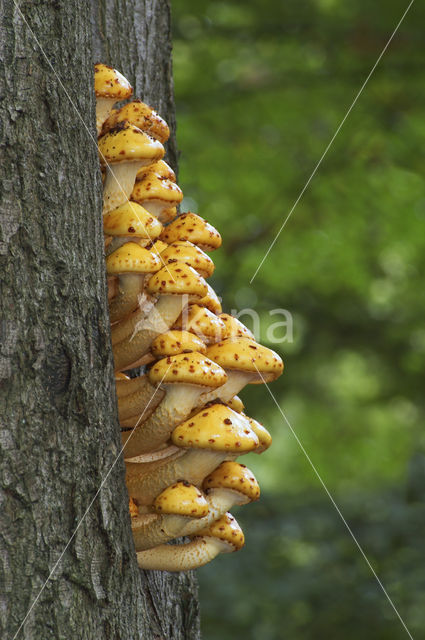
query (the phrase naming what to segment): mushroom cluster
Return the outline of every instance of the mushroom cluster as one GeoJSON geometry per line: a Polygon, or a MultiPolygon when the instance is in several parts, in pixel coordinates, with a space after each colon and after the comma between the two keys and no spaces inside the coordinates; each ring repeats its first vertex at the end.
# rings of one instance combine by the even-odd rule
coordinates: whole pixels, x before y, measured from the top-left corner
{"type": "Polygon", "coordinates": [[[173,171],[163,160],[169,129],[167,123],[151,108],[139,100],[128,101],[118,109],[114,105],[132,98],[132,85],[118,72],[105,64],[95,64],[96,114],[100,163],[103,176],[103,214],[109,306],[118,403],[133,535],[139,567],[146,569],[183,571],[202,566],[219,554],[238,550],[244,545],[244,535],[229,509],[259,499],[260,490],[253,473],[235,458],[249,452],[262,453],[271,445],[271,436],[261,424],[244,413],[244,406],[237,394],[247,385],[273,381],[283,372],[283,362],[277,353],[257,343],[252,333],[237,319],[223,312],[219,298],[207,281],[214,271],[214,264],[208,253],[221,247],[221,237],[218,231],[199,215],[190,212],[178,215],[178,206],[183,197],[173,171]],[[128,371],[144,365],[144,374],[131,377],[128,371]],[[171,545],[166,543],[187,536],[190,541],[171,545]]]}

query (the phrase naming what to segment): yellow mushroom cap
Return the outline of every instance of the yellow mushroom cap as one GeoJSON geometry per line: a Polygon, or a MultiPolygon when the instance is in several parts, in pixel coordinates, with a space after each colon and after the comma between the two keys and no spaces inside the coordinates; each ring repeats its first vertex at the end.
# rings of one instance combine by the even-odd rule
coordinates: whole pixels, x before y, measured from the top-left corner
{"type": "Polygon", "coordinates": [[[240,398],[238,397],[240,396],[235,395],[231,400],[226,403],[227,405],[235,411],[239,413],[243,412],[244,408],[244,404],[240,398]]]}
{"type": "Polygon", "coordinates": [[[94,85],[96,97],[103,98],[114,98],[118,101],[127,99],[132,95],[133,89],[128,81],[120,72],[109,66],[101,63],[94,64],[94,85]]]}
{"type": "Polygon", "coordinates": [[[279,355],[270,349],[249,339],[241,337],[228,338],[208,347],[206,353],[210,358],[217,362],[225,369],[242,371],[257,374],[256,383],[267,382],[274,380],[281,375],[283,368],[283,363],[279,355]]]}
{"type": "Polygon", "coordinates": [[[223,404],[214,403],[205,407],[200,411],[174,429],[171,438],[174,444],[181,447],[206,449],[218,451],[227,451],[235,453],[241,453],[251,451],[258,447],[258,439],[252,430],[246,417],[235,412],[223,404]]]}
{"type": "Polygon", "coordinates": [[[168,487],[158,495],[153,504],[154,510],[160,513],[178,515],[196,518],[201,518],[206,516],[209,510],[209,506],[205,497],[197,487],[185,481],[180,481],[168,487]]]}
{"type": "Polygon", "coordinates": [[[251,501],[255,501],[259,499],[260,495],[260,488],[254,474],[245,465],[232,461],[225,461],[218,466],[215,470],[204,479],[203,488],[206,491],[213,488],[219,488],[230,489],[242,493],[251,501]]]}
{"type": "Polygon", "coordinates": [[[142,180],[144,176],[148,173],[153,173],[157,175],[161,179],[176,182],[176,175],[172,168],[163,160],[159,160],[159,161],[148,166],[142,167],[138,172],[136,176],[136,180],[142,180]]]}
{"type": "Polygon", "coordinates": [[[154,356],[157,357],[171,356],[195,351],[199,353],[205,353],[206,347],[203,341],[195,335],[187,331],[175,330],[171,330],[156,337],[152,342],[151,347],[151,351],[154,356]]]}
{"type": "Polygon", "coordinates": [[[121,122],[127,121],[144,131],[146,131],[149,135],[163,143],[168,140],[170,133],[169,127],[164,119],[154,110],[140,100],[135,100],[112,112],[103,125],[103,131],[106,132],[111,129],[121,122]]]}
{"type": "Polygon", "coordinates": [[[170,295],[187,295],[194,299],[200,299],[207,294],[207,286],[205,280],[193,269],[189,266],[183,263],[175,263],[164,267],[150,278],[147,284],[147,292],[151,294],[170,295]]]}
{"type": "Polygon", "coordinates": [[[220,319],[225,323],[226,329],[223,339],[225,338],[238,336],[242,337],[246,337],[254,340],[255,338],[252,332],[242,323],[235,317],[225,313],[220,313],[220,319]]]}
{"type": "Polygon", "coordinates": [[[260,423],[256,420],[247,416],[250,424],[251,428],[257,436],[259,440],[259,446],[255,453],[261,453],[266,450],[271,446],[272,442],[272,437],[268,430],[260,423]]]}
{"type": "Polygon", "coordinates": [[[164,148],[160,142],[154,139],[133,125],[126,123],[122,123],[100,138],[98,143],[100,159],[101,164],[109,163],[132,162],[134,161],[147,163],[156,161],[162,158],[165,152],[164,148]]]}
{"type": "Polygon", "coordinates": [[[136,504],[132,498],[130,496],[129,501],[129,506],[130,516],[132,517],[136,517],[139,515],[138,508],[136,504]]]}
{"type": "Polygon", "coordinates": [[[157,174],[148,172],[141,178],[143,179],[136,181],[131,195],[131,199],[137,202],[142,203],[149,200],[159,200],[168,203],[172,206],[181,202],[183,198],[183,193],[178,185],[171,180],[161,179],[157,174]]]}
{"type": "Polygon", "coordinates": [[[210,342],[219,342],[223,337],[225,327],[221,319],[208,309],[197,304],[193,304],[184,310],[175,323],[175,327],[191,332],[210,342]]]}
{"type": "Polygon", "coordinates": [[[201,249],[192,243],[187,241],[178,241],[166,246],[168,247],[161,253],[161,257],[165,264],[171,264],[177,262],[184,262],[196,270],[204,278],[211,276],[214,270],[214,264],[210,257],[201,249]]]}
{"type": "Polygon", "coordinates": [[[189,241],[201,247],[206,251],[216,249],[221,246],[222,240],[218,231],[204,219],[196,214],[189,212],[179,216],[164,229],[161,239],[169,243],[181,240],[185,241],[189,241]]]}
{"type": "Polygon", "coordinates": [[[173,383],[184,384],[188,384],[216,388],[223,385],[227,379],[227,375],[221,367],[198,352],[192,352],[187,354],[183,353],[173,356],[169,356],[160,360],[153,364],[148,374],[149,379],[152,384],[156,384],[160,383],[167,384],[173,383]]]}
{"type": "Polygon", "coordinates": [[[226,513],[220,518],[214,522],[207,528],[201,530],[196,533],[196,537],[200,536],[205,537],[212,537],[218,539],[223,542],[227,543],[229,546],[228,552],[236,551],[243,547],[245,541],[243,532],[236,520],[230,513],[226,513]]]}
{"type": "Polygon", "coordinates": [[[217,295],[211,286],[207,282],[208,290],[207,295],[198,302],[199,306],[203,306],[210,310],[213,314],[220,314],[222,310],[221,302],[217,295]]]}
{"type": "Polygon", "coordinates": [[[123,205],[111,211],[103,216],[103,223],[104,233],[113,236],[131,236],[145,238],[153,240],[161,234],[163,227],[157,218],[151,214],[138,204],[134,202],[128,202],[123,205]]]}
{"type": "Polygon", "coordinates": [[[129,273],[152,273],[161,269],[161,262],[158,256],[134,242],[127,242],[107,256],[106,261],[107,273],[111,275],[129,273]]]}

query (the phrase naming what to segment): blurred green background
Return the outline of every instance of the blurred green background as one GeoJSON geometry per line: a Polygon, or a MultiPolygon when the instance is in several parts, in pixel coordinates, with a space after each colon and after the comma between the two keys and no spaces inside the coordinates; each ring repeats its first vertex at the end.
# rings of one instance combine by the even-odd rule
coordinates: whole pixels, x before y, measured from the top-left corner
{"type": "MultiPolygon", "coordinates": [[[[185,194],[184,207],[206,217],[223,234],[223,248],[213,255],[217,267],[213,282],[226,311],[254,307],[261,317],[261,341],[282,353],[287,369],[271,389],[415,639],[424,636],[425,619],[424,524],[424,403],[425,307],[424,284],[425,240],[425,184],[423,169],[425,83],[423,77],[425,51],[423,47],[424,3],[415,3],[253,283],[251,277],[409,3],[398,0],[348,2],[340,0],[209,2],[181,0],[173,4],[175,89],[177,102],[180,182],[185,194]],[[278,345],[271,340],[269,325],[278,320],[269,310],[286,308],[293,317],[293,340],[284,326],[274,333],[285,339],[278,345]]],[[[238,554],[222,556],[199,572],[204,640],[244,638],[249,640],[402,639],[408,636],[265,387],[252,386],[241,393],[248,412],[264,423],[274,435],[273,447],[262,456],[251,455],[242,460],[254,471],[263,489],[260,502],[233,511],[246,533],[246,548],[238,554]]]]}

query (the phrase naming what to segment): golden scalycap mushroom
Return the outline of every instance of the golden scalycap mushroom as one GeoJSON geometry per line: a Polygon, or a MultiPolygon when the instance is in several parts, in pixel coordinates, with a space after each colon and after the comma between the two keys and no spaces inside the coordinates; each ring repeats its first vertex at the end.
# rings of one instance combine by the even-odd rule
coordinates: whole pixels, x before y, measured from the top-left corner
{"type": "Polygon", "coordinates": [[[177,262],[183,262],[196,270],[204,278],[211,276],[214,271],[214,264],[210,257],[201,249],[192,243],[187,241],[179,241],[171,244],[162,252],[161,256],[165,264],[171,264],[177,262]]]}
{"type": "Polygon", "coordinates": [[[270,349],[251,340],[246,338],[228,338],[208,347],[206,352],[209,358],[217,362],[224,368],[230,370],[234,370],[252,373],[256,377],[250,382],[259,383],[272,381],[280,376],[283,370],[283,363],[279,355],[270,349]]]}
{"type": "Polygon", "coordinates": [[[215,388],[224,384],[227,379],[227,375],[221,367],[201,354],[196,352],[185,354],[180,354],[163,358],[155,363],[148,372],[149,379],[152,384],[168,384],[172,383],[197,385],[215,388]]]}
{"type": "Polygon", "coordinates": [[[159,513],[180,515],[195,518],[201,518],[207,515],[209,508],[208,503],[204,496],[196,486],[184,481],[180,481],[167,488],[158,495],[153,504],[155,511],[159,513]]]}
{"type": "Polygon", "coordinates": [[[130,198],[137,202],[143,202],[150,199],[159,199],[171,204],[170,206],[180,203],[183,198],[183,193],[177,184],[170,180],[161,179],[157,174],[149,171],[144,174],[142,179],[136,182],[130,198]]]}
{"type": "Polygon", "coordinates": [[[183,263],[177,263],[165,266],[150,278],[147,284],[147,292],[151,294],[170,295],[189,295],[191,300],[200,299],[206,295],[207,291],[207,286],[205,280],[193,269],[189,266],[183,263]]]}
{"type": "Polygon", "coordinates": [[[235,395],[231,400],[227,402],[227,405],[235,411],[239,413],[242,413],[244,409],[244,404],[240,398],[239,396],[235,395]]]}
{"type": "Polygon", "coordinates": [[[229,545],[228,551],[237,551],[243,547],[245,541],[243,532],[236,520],[230,513],[226,513],[207,528],[201,530],[197,532],[196,536],[209,537],[215,538],[229,545]]]}
{"type": "Polygon", "coordinates": [[[168,245],[158,238],[157,240],[148,246],[149,250],[150,250],[155,253],[159,256],[167,247],[168,245]]]}
{"type": "Polygon", "coordinates": [[[153,340],[151,347],[152,354],[157,358],[176,355],[195,351],[201,353],[205,353],[206,347],[203,341],[195,335],[187,331],[172,330],[162,334],[153,340]]]}
{"type": "Polygon", "coordinates": [[[207,282],[208,290],[207,295],[198,302],[199,306],[203,306],[210,310],[213,314],[220,314],[222,310],[221,302],[217,295],[210,285],[207,282]]]}
{"type": "Polygon", "coordinates": [[[169,128],[165,120],[154,110],[140,100],[135,100],[116,110],[108,117],[103,126],[103,133],[105,133],[119,124],[126,121],[136,126],[147,133],[152,137],[163,143],[168,140],[170,133],[169,128]]]}
{"type": "Polygon", "coordinates": [[[157,218],[148,212],[141,206],[134,202],[128,202],[103,216],[103,223],[104,233],[111,236],[131,237],[146,238],[152,240],[156,239],[161,233],[164,228],[157,218]]]}
{"type": "Polygon", "coordinates": [[[255,338],[252,332],[235,317],[225,313],[220,313],[220,319],[224,322],[226,329],[223,338],[236,337],[246,337],[254,340],[255,338]]]}
{"type": "Polygon", "coordinates": [[[158,256],[137,244],[133,242],[127,242],[110,254],[106,259],[107,274],[112,275],[130,273],[153,273],[161,268],[161,262],[158,256]]]}
{"type": "Polygon", "coordinates": [[[206,477],[203,483],[204,492],[214,488],[220,488],[229,489],[243,493],[251,501],[255,501],[259,499],[260,495],[260,488],[254,474],[245,465],[232,461],[225,461],[218,466],[213,472],[206,477]]]}
{"type": "Polygon", "coordinates": [[[136,181],[143,179],[147,173],[152,173],[156,175],[163,180],[169,180],[176,183],[176,175],[172,168],[163,160],[159,160],[158,162],[152,164],[147,167],[142,167],[138,172],[136,177],[136,181]]]}
{"type": "Polygon", "coordinates": [[[256,450],[255,453],[259,454],[266,450],[271,446],[272,442],[272,437],[268,430],[260,423],[256,420],[247,416],[250,424],[251,428],[257,436],[259,440],[259,446],[256,450]]]}
{"type": "Polygon", "coordinates": [[[223,323],[220,318],[207,308],[196,304],[192,304],[184,310],[175,323],[175,327],[194,333],[204,341],[208,343],[212,343],[220,341],[223,337],[225,328],[223,323]]]}
{"type": "Polygon", "coordinates": [[[94,64],[94,85],[96,97],[103,98],[113,98],[117,102],[128,98],[133,94],[133,89],[128,81],[120,72],[109,66],[101,63],[94,64]]]}
{"type": "Polygon", "coordinates": [[[146,165],[156,161],[162,158],[165,152],[164,148],[161,143],[133,125],[126,123],[122,123],[99,139],[99,151],[101,164],[115,164],[131,162],[141,162],[146,165]]]}
{"type": "Polygon", "coordinates": [[[189,241],[206,251],[210,251],[221,247],[222,240],[218,231],[204,219],[196,214],[189,212],[179,216],[164,229],[161,239],[168,243],[179,241],[189,241]]]}
{"type": "Polygon", "coordinates": [[[226,451],[239,454],[256,449],[259,443],[258,439],[250,427],[249,422],[244,416],[235,412],[225,405],[219,404],[212,404],[204,408],[199,412],[175,428],[172,434],[172,442],[177,446],[188,448],[195,448],[219,451],[226,451]]]}

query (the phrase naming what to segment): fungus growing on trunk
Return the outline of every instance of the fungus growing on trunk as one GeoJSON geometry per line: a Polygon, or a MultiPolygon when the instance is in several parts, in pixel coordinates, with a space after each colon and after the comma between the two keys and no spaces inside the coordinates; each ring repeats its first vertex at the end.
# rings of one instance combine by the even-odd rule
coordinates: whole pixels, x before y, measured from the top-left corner
{"type": "Polygon", "coordinates": [[[281,375],[283,368],[283,362],[276,352],[247,338],[240,337],[226,339],[207,347],[207,355],[225,369],[228,376],[228,381],[217,393],[213,392],[201,396],[200,401],[204,403],[218,398],[226,402],[239,392],[248,383],[258,384],[274,380],[281,375]]]}
{"type": "Polygon", "coordinates": [[[164,119],[152,108],[140,100],[136,99],[113,111],[106,120],[103,125],[102,132],[102,136],[122,122],[128,122],[142,130],[158,141],[164,143],[168,140],[170,133],[168,125],[164,119]]]}
{"type": "Polygon", "coordinates": [[[167,222],[171,220],[175,217],[175,207],[183,200],[183,193],[177,184],[173,181],[160,178],[156,173],[146,172],[141,179],[135,182],[131,195],[131,200],[137,202],[154,215],[162,222],[167,222]]]}
{"type": "MultiPolygon", "coordinates": [[[[214,270],[214,263],[208,255],[201,249],[192,243],[187,241],[177,241],[167,246],[161,253],[161,258],[165,264],[172,264],[178,262],[182,262],[194,268],[202,277],[207,278],[213,274],[214,270]]],[[[210,290],[209,284],[207,289],[210,290]]]]}
{"type": "Polygon", "coordinates": [[[124,448],[124,458],[129,459],[147,452],[154,451],[168,441],[174,428],[186,419],[196,405],[202,393],[221,386],[226,382],[227,376],[222,368],[198,352],[166,357],[156,362],[149,371],[148,376],[151,385],[159,385],[165,392],[165,398],[150,417],[137,426],[131,433],[125,431],[122,435],[122,441],[124,448]]]}
{"type": "Polygon", "coordinates": [[[174,327],[190,332],[197,336],[207,344],[213,344],[223,339],[225,331],[225,326],[220,318],[207,308],[196,304],[192,304],[184,309],[176,321],[174,327]]]}
{"type": "Polygon", "coordinates": [[[205,251],[211,251],[220,247],[222,242],[221,236],[217,230],[204,219],[196,214],[189,212],[179,216],[165,228],[161,236],[162,240],[170,244],[177,241],[189,241],[198,246],[205,251]]]}
{"type": "Polygon", "coordinates": [[[97,136],[100,132],[103,124],[108,117],[113,108],[113,106],[116,102],[127,99],[132,96],[133,90],[130,84],[123,75],[116,70],[109,66],[101,63],[94,64],[94,86],[96,98],[96,118],[97,136]]]}
{"type": "Polygon", "coordinates": [[[152,164],[147,167],[142,167],[138,172],[136,176],[136,182],[143,179],[147,173],[155,173],[160,179],[171,180],[172,182],[176,182],[176,177],[175,173],[171,167],[163,160],[159,160],[158,162],[152,164]]]}
{"type": "Polygon", "coordinates": [[[131,124],[122,123],[99,139],[99,153],[101,165],[106,166],[106,176],[103,188],[103,214],[107,213],[125,203],[129,198],[134,186],[137,172],[142,166],[151,164],[162,158],[165,152],[162,144],[131,124]]]}
{"type": "MultiPolygon", "coordinates": [[[[179,481],[164,490],[155,500],[152,506],[156,513],[142,514],[132,520],[131,525],[136,551],[151,548],[180,536],[183,529],[194,520],[203,520],[208,513],[209,507],[207,500],[200,490],[193,485],[184,481],[179,481]]],[[[200,525],[200,530],[206,525],[200,525]]]]}
{"type": "Polygon", "coordinates": [[[153,339],[170,328],[188,302],[201,299],[207,292],[206,282],[195,270],[183,263],[178,263],[164,267],[150,278],[146,286],[146,292],[153,296],[159,296],[159,300],[145,318],[144,310],[134,312],[126,319],[113,327],[111,333],[113,346],[115,367],[117,371],[128,369],[137,365],[136,364],[147,352],[153,339]]]}
{"type": "Polygon", "coordinates": [[[234,517],[227,513],[208,528],[198,532],[192,542],[175,545],[162,545],[137,553],[139,568],[152,570],[185,571],[198,568],[206,564],[221,553],[235,552],[244,546],[244,536],[242,531],[234,517]]]}
{"type": "Polygon", "coordinates": [[[226,459],[231,459],[254,450],[259,446],[259,440],[251,428],[247,418],[222,404],[213,404],[203,409],[175,428],[170,441],[176,446],[182,448],[183,452],[152,466],[148,465],[126,462],[127,476],[126,481],[129,494],[140,504],[149,505],[163,489],[181,479],[185,480],[200,487],[205,477],[226,459]]]}
{"type": "Polygon", "coordinates": [[[161,233],[163,228],[162,224],[153,216],[142,207],[134,202],[126,202],[126,203],[103,216],[103,229],[106,236],[111,236],[109,244],[107,248],[107,254],[111,253],[125,242],[130,241],[134,241],[142,246],[146,246],[155,241],[161,233]]]}

